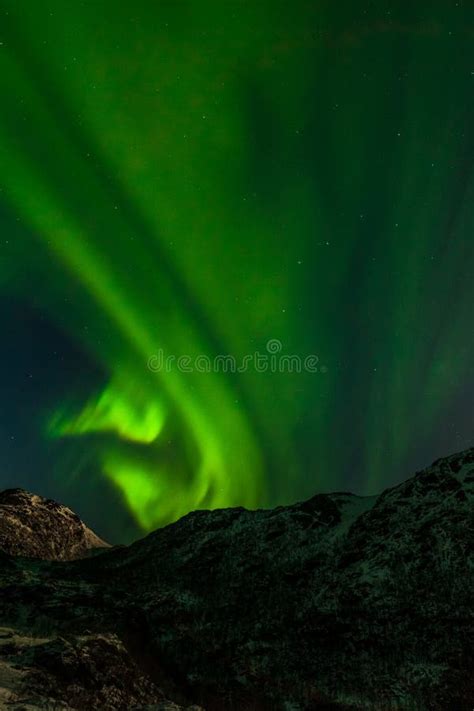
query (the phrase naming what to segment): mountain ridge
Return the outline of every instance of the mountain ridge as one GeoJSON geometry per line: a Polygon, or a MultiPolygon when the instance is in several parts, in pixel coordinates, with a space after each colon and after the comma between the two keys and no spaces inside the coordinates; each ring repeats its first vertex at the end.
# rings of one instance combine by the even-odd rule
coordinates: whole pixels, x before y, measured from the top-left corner
{"type": "MultiPolygon", "coordinates": [[[[472,709],[474,698],[474,604],[474,448],[436,461],[405,481],[373,497],[358,497],[347,493],[317,494],[307,501],[266,510],[226,509],[194,512],[126,547],[118,547],[81,560],[53,562],[0,555],[0,624],[17,639],[24,635],[48,647],[48,669],[44,669],[44,653],[30,663],[39,678],[53,675],[55,684],[43,682],[59,703],[70,703],[69,709],[101,709],[156,708],[160,694],[184,709],[195,703],[208,711],[347,709],[410,709],[436,711],[472,709]],[[81,682],[78,689],[71,685],[71,666],[77,669],[84,645],[95,670],[97,649],[128,682],[117,692],[118,678],[107,676],[107,667],[81,682]]],[[[22,659],[11,651],[0,659],[22,659]]],[[[29,683],[37,697],[43,687],[29,683]]],[[[26,691],[14,691],[20,700],[26,691]]]]}

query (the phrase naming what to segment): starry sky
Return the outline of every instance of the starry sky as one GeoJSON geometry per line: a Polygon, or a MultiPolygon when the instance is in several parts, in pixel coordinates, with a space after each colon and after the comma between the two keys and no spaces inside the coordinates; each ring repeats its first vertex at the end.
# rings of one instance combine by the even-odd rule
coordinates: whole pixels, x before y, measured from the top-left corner
{"type": "Polygon", "coordinates": [[[468,1],[258,0],[75,0],[0,0],[0,307],[3,329],[1,358],[0,487],[21,486],[67,503],[108,540],[127,542],[194,509],[241,505],[251,508],[288,503],[334,489],[370,495],[399,482],[435,458],[474,445],[473,305],[474,301],[474,7],[468,1]],[[318,371],[193,369],[149,367],[159,353],[192,359],[230,354],[238,362],[249,354],[269,354],[271,342],[281,356],[314,357],[318,371]]]}

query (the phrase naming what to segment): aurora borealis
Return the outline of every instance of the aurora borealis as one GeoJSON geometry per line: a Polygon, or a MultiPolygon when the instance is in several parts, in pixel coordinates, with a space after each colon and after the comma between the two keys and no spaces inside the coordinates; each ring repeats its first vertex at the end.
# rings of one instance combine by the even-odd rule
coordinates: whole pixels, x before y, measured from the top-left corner
{"type": "Polygon", "coordinates": [[[252,507],[289,503],[321,491],[347,489],[374,494],[439,456],[473,445],[474,177],[474,8],[468,2],[385,2],[158,0],[64,2],[60,0],[0,0],[0,66],[3,104],[0,111],[2,316],[4,326],[0,486],[21,486],[66,502],[104,536],[124,542],[197,508],[241,505],[252,507]],[[178,356],[263,353],[271,339],[281,341],[285,354],[317,355],[327,372],[153,372],[146,364],[158,350],[178,356]]]}

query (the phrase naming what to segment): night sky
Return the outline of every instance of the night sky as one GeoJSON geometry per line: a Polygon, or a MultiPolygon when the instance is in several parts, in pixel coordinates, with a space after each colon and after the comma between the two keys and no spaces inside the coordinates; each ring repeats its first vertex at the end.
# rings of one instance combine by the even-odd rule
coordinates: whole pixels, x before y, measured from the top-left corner
{"type": "Polygon", "coordinates": [[[369,495],[395,484],[438,457],[474,445],[474,239],[474,5],[468,1],[248,0],[0,0],[0,183],[0,310],[3,328],[1,358],[0,487],[21,486],[71,505],[102,536],[125,543],[194,509],[241,505],[252,508],[293,502],[322,491],[347,490],[369,495]],[[281,342],[280,355],[317,356],[317,372],[257,372],[185,372],[148,367],[157,354],[199,356],[269,354],[268,342],[281,342]]]}

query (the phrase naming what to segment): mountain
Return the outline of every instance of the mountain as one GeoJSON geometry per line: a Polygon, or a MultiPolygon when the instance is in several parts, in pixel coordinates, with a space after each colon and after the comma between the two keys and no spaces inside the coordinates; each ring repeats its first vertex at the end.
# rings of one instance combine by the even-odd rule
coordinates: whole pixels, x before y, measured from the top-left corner
{"type": "Polygon", "coordinates": [[[0,550],[14,556],[21,556],[51,560],[71,560],[83,557],[89,552],[110,547],[86,526],[72,510],[56,502],[25,491],[21,489],[8,489],[0,492],[0,550]]]}
{"type": "Polygon", "coordinates": [[[54,562],[1,555],[0,560],[0,685],[4,697],[13,699],[5,708],[118,709],[203,708],[207,711],[308,711],[315,709],[363,709],[472,710],[474,701],[474,453],[473,449],[438,461],[400,485],[369,499],[344,493],[315,496],[308,501],[271,510],[246,511],[242,508],[195,512],[129,546],[113,549],[83,560],[54,562]]]}

